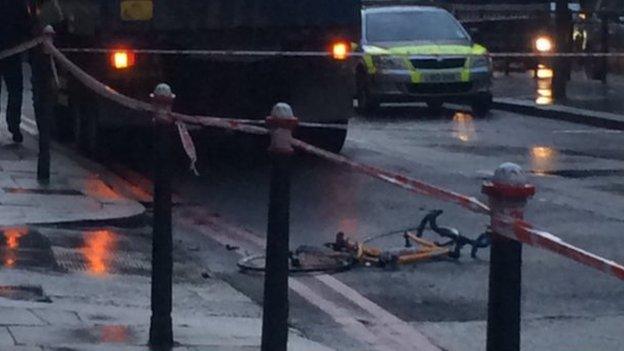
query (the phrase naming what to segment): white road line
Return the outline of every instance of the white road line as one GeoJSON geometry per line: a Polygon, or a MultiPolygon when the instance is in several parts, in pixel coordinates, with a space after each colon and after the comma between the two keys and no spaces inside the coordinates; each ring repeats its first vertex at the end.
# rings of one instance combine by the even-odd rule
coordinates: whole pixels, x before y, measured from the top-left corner
{"type": "Polygon", "coordinates": [[[22,124],[20,125],[21,129],[34,136],[37,136],[38,134],[37,126],[35,121],[23,115],[22,114],[21,120],[22,118],[22,124]]]}
{"type": "Polygon", "coordinates": [[[400,334],[402,338],[406,336],[412,345],[418,345],[418,350],[437,351],[441,350],[437,346],[433,345],[424,335],[418,332],[412,327],[404,321],[389,312],[370,300],[366,298],[353,289],[334,277],[329,275],[319,275],[314,277],[325,284],[366,311],[377,317],[381,322],[400,334]]]}
{"type": "MultiPolygon", "coordinates": [[[[345,332],[358,340],[365,341],[373,350],[414,351],[437,351],[441,350],[408,323],[402,320],[368,299],[355,290],[330,275],[323,274],[311,276],[324,285],[359,307],[374,318],[373,323],[365,324],[354,318],[333,302],[329,301],[314,291],[314,289],[298,278],[289,278],[289,287],[303,298],[319,308],[330,316],[338,323],[342,325],[345,332]]],[[[235,238],[224,233],[228,232],[237,237],[236,244],[245,250],[255,251],[264,250],[265,244],[264,239],[246,230],[211,216],[195,215],[194,218],[204,218],[210,221],[202,225],[211,226],[212,237],[222,244],[233,244],[235,238]],[[241,240],[247,243],[241,243],[241,240]]]]}

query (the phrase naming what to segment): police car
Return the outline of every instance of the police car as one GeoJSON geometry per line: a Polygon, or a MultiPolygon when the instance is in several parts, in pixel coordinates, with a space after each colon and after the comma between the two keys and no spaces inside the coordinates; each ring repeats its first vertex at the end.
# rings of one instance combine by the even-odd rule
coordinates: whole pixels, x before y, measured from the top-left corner
{"type": "Polygon", "coordinates": [[[362,38],[358,49],[363,54],[356,70],[357,107],[362,112],[369,112],[377,108],[382,102],[426,102],[431,109],[439,110],[445,102],[465,103],[471,106],[476,115],[485,115],[489,111],[492,101],[491,87],[492,71],[492,62],[485,47],[474,43],[465,29],[450,13],[443,9],[424,6],[365,7],[362,11],[362,38]]]}

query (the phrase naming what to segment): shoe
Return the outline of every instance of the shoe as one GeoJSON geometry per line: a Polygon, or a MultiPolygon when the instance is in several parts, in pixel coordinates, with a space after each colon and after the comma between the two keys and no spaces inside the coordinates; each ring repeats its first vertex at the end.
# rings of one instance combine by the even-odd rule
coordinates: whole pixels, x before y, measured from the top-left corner
{"type": "Polygon", "coordinates": [[[17,130],[19,131],[14,132],[12,138],[13,142],[18,143],[22,143],[23,141],[23,136],[21,132],[21,131],[17,130]]]}

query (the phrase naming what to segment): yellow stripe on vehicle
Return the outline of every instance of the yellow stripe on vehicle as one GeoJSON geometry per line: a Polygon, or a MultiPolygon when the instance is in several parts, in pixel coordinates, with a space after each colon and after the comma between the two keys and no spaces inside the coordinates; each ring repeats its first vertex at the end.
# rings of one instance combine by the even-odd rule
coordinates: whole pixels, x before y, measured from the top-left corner
{"type": "Polygon", "coordinates": [[[373,61],[372,55],[367,54],[363,57],[366,68],[369,74],[375,74],[376,72],[376,68],[373,61]]]}
{"type": "Polygon", "coordinates": [[[472,51],[471,53],[475,55],[483,55],[487,54],[487,49],[483,46],[476,44],[472,46],[472,51]]]}
{"type": "Polygon", "coordinates": [[[461,72],[461,82],[468,82],[470,79],[470,69],[465,67],[464,67],[461,72]]]}
{"type": "Polygon", "coordinates": [[[421,83],[422,81],[422,73],[419,71],[411,69],[409,72],[412,84],[413,83],[421,83]]]}

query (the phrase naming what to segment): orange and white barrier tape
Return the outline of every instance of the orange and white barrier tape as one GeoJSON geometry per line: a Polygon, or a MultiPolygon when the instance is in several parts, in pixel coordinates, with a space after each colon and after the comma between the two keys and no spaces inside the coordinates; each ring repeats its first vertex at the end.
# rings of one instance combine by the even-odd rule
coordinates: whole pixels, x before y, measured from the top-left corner
{"type": "MultiPolygon", "coordinates": [[[[624,280],[624,266],[610,260],[606,259],[565,242],[560,238],[547,232],[535,229],[527,222],[508,217],[495,217],[493,221],[493,231],[498,234],[522,243],[547,250],[598,270],[620,279],[624,280]]],[[[457,204],[476,213],[491,215],[490,208],[475,198],[456,193],[424,182],[354,161],[340,155],[334,154],[299,140],[293,139],[292,144],[296,148],[323,158],[335,163],[345,165],[357,171],[413,192],[440,200],[457,204]]]]}
{"type": "Polygon", "coordinates": [[[488,214],[490,211],[489,207],[475,198],[467,196],[448,190],[411,178],[375,167],[370,165],[366,165],[352,160],[344,156],[332,153],[299,140],[293,139],[292,144],[296,148],[331,161],[335,163],[347,166],[360,172],[415,193],[432,197],[443,201],[455,203],[473,212],[484,214],[488,214]]]}
{"type": "Polygon", "coordinates": [[[19,54],[29,50],[39,45],[43,42],[44,38],[42,37],[38,37],[33,39],[11,48],[6,50],[0,51],[0,60],[19,54]]]}
{"type": "Polygon", "coordinates": [[[565,257],[608,274],[624,281],[624,266],[617,263],[594,254],[572,245],[566,242],[557,236],[550,233],[533,228],[532,225],[525,221],[511,218],[494,218],[492,225],[495,233],[531,246],[541,248],[565,257]]]}

